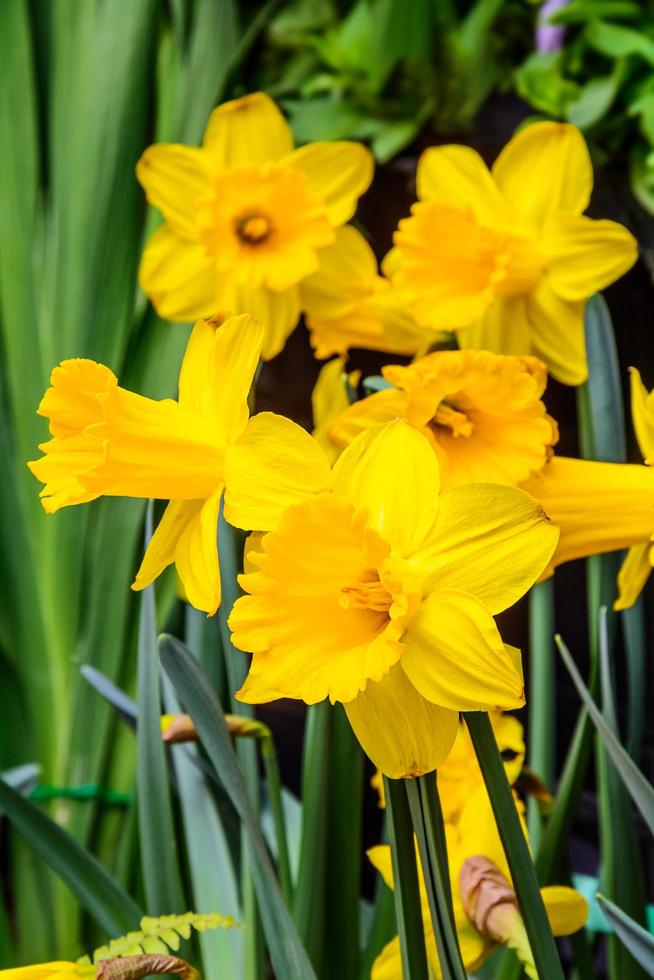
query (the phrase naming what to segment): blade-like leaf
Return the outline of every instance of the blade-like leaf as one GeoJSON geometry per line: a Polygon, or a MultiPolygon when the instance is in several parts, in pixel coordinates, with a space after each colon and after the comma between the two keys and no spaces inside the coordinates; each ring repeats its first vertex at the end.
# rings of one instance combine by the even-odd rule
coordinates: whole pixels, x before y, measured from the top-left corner
{"type": "Polygon", "coordinates": [[[654,937],[626,914],[621,909],[608,899],[598,894],[597,900],[615,932],[633,957],[651,977],[654,977],[654,937]]]}
{"type": "Polygon", "coordinates": [[[88,853],[60,827],[5,782],[0,779],[0,810],[11,822],[15,829],[66,884],[108,937],[118,936],[137,927],[143,912],[130,896],[124,892],[96,859],[88,853]]]}
{"type": "Polygon", "coordinates": [[[131,728],[136,728],[138,713],[137,705],[123,690],[116,685],[102,672],[93,666],[84,664],[80,668],[80,672],[85,679],[120,715],[131,728]]]}
{"type": "Polygon", "coordinates": [[[258,900],[262,922],[275,972],[286,980],[315,980],[315,974],[306,953],[299,940],[289,913],[283,902],[266,846],[256,821],[228,734],[221,706],[206,676],[192,654],[180,643],[170,636],[164,636],[160,641],[162,663],[182,705],[192,718],[201,741],[213,766],[241,819],[245,828],[251,860],[250,865],[258,900]]]}
{"type": "Polygon", "coordinates": [[[602,739],[608,753],[632,798],[652,833],[654,833],[654,789],[627,753],[605,720],[590,694],[575,665],[572,657],[562,638],[558,635],[555,639],[561,655],[592,721],[602,739]]]}

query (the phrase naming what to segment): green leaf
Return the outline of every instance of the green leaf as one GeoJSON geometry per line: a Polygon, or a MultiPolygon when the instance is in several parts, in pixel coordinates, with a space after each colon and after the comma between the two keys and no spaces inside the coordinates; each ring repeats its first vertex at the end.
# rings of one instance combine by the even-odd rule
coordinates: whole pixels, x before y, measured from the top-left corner
{"type": "Polygon", "coordinates": [[[572,657],[561,637],[557,635],[555,639],[560,653],[590,717],[602,740],[610,757],[637,807],[652,833],[654,833],[654,787],[650,784],[622,746],[604,718],[579,674],[572,657]]]}
{"type": "Polygon", "coordinates": [[[33,849],[68,886],[82,905],[95,920],[107,938],[121,935],[137,927],[143,912],[130,896],[124,892],[98,861],[81,847],[71,836],[5,782],[0,779],[0,810],[10,821],[15,829],[33,849]]]}
{"type": "MultiPolygon", "coordinates": [[[[528,701],[530,708],[528,717],[529,725],[529,766],[550,788],[554,786],[556,747],[556,717],[557,709],[556,686],[556,657],[553,644],[554,626],[554,598],[553,579],[551,578],[534,586],[529,593],[529,690],[528,701]]],[[[530,798],[528,802],[528,821],[530,844],[537,853],[542,833],[542,818],[536,800],[530,798]]]]}
{"type": "MultiPolygon", "coordinates": [[[[176,838],[172,816],[167,768],[161,729],[160,683],[155,608],[154,585],[142,591],[141,600],[138,647],[137,808],[141,862],[148,914],[155,916],[178,913],[185,905],[180,882],[176,848],[176,838]]],[[[146,527],[146,539],[151,538],[152,508],[150,503],[146,527]]]]}
{"type": "Polygon", "coordinates": [[[289,913],[284,904],[264,840],[256,820],[230,740],[220,704],[206,676],[190,652],[179,641],[165,635],[160,641],[162,663],[180,701],[193,720],[200,740],[218,777],[242,820],[248,843],[251,873],[256,891],[261,918],[275,973],[286,980],[315,980],[315,974],[305,951],[300,942],[289,913]]]}
{"type": "Polygon", "coordinates": [[[391,850],[396,917],[399,936],[404,976],[413,980],[428,980],[428,971],[413,831],[406,789],[403,781],[384,778],[384,785],[389,839],[391,850]]]}
{"type": "Polygon", "coordinates": [[[632,0],[572,0],[569,4],[551,14],[547,22],[551,24],[578,24],[602,18],[624,19],[639,18],[642,14],[642,6],[632,0]]]}
{"type": "Polygon", "coordinates": [[[517,70],[515,74],[517,91],[530,105],[539,111],[556,118],[565,118],[568,108],[579,96],[579,86],[564,77],[562,71],[562,52],[544,53],[536,52],[529,56],[517,70]]]}
{"type": "Polygon", "coordinates": [[[593,19],[588,25],[585,36],[589,45],[608,57],[619,58],[631,55],[638,55],[647,61],[650,65],[654,65],[654,41],[644,33],[638,30],[593,19]]]}
{"type": "Polygon", "coordinates": [[[543,902],[535,869],[519,819],[512,793],[490,723],[488,716],[485,712],[465,712],[463,716],[467,725],[490,799],[498,830],[510,869],[513,885],[523,918],[538,975],[549,980],[565,980],[543,902]]]}
{"type": "Polygon", "coordinates": [[[610,109],[618,93],[623,74],[623,62],[617,62],[615,71],[608,76],[592,78],[582,86],[578,96],[574,101],[568,103],[566,115],[569,122],[583,130],[589,128],[601,120],[610,109]]]}
{"type": "Polygon", "coordinates": [[[654,977],[654,937],[610,900],[599,894],[597,900],[615,932],[635,960],[640,964],[650,977],[654,977]]]}

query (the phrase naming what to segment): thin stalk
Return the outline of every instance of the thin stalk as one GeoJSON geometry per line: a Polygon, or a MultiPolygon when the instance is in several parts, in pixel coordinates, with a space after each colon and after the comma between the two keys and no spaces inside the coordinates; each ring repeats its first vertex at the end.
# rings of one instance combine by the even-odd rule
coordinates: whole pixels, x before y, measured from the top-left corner
{"type": "Polygon", "coordinates": [[[359,976],[359,980],[370,980],[373,963],[383,948],[393,937],[395,930],[395,920],[394,897],[380,876],[376,885],[372,916],[363,953],[359,976]]]}
{"type": "MultiPolygon", "coordinates": [[[[552,789],[554,782],[556,728],[555,661],[553,644],[554,626],[554,607],[553,578],[534,586],[529,594],[529,655],[530,659],[529,682],[529,767],[543,779],[548,788],[552,789]]],[[[541,841],[543,827],[542,818],[536,799],[528,799],[528,823],[530,842],[536,851],[541,841]]]]}
{"type": "Polygon", "coordinates": [[[384,778],[384,784],[393,871],[395,906],[403,970],[403,976],[409,980],[428,980],[428,971],[415,849],[410,811],[404,781],[384,778]]]}
{"type": "Polygon", "coordinates": [[[514,888],[525,926],[538,975],[549,980],[564,980],[562,968],[542,898],[536,872],[520,822],[512,793],[495,739],[488,715],[483,712],[466,712],[464,715],[487,789],[510,870],[514,888]]]}
{"type": "Polygon", "coordinates": [[[292,896],[292,879],[286,825],[283,806],[280,775],[277,754],[273,738],[271,736],[261,740],[260,746],[265,775],[268,798],[271,813],[277,848],[277,867],[281,891],[286,905],[290,907],[292,896]]]}
{"type": "Polygon", "coordinates": [[[466,980],[466,972],[461,955],[454,920],[444,824],[436,780],[436,773],[432,772],[420,777],[405,780],[406,789],[413,826],[417,839],[420,858],[441,967],[443,980],[466,980]]]}

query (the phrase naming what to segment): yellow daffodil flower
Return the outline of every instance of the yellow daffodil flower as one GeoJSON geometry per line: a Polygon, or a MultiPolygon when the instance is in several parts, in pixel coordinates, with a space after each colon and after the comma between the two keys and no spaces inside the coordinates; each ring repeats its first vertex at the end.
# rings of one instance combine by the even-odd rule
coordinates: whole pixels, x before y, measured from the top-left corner
{"type": "Polygon", "coordinates": [[[335,241],[336,229],[353,217],[359,196],[369,187],[373,171],[372,156],[364,146],[351,142],[316,142],[294,150],[291,131],[275,103],[263,93],[257,93],[220,105],[210,116],[201,148],[172,144],[156,144],[146,149],[137,166],[137,176],[150,202],[162,212],[165,222],[148,241],[141,264],[140,282],[161,317],[168,320],[193,321],[221,308],[256,315],[267,327],[261,354],[266,360],[279,352],[300,318],[300,282],[317,270],[319,253],[335,241]]]}
{"type": "Polygon", "coordinates": [[[104,495],[162,499],[170,501],[148,547],[132,588],[141,589],[150,584],[169,564],[175,564],[190,603],[212,615],[220,604],[220,581],[216,533],[221,497],[226,519],[239,528],[268,530],[275,527],[280,513],[286,504],[330,485],[329,465],[317,442],[291,421],[266,411],[249,419],[247,399],[261,349],[264,328],[252,316],[199,320],[191,335],[180,372],[178,400],[156,401],[119,387],[116,376],[105,366],[83,358],[64,361],[53,371],[50,385],[37,411],[50,420],[51,439],[39,447],[45,455],[28,466],[44,485],[40,498],[48,513],[104,495]]]}
{"type": "MultiPolygon", "coordinates": [[[[456,820],[469,797],[484,782],[466,724],[460,721],[456,738],[450,753],[438,769],[438,789],[444,820],[450,822],[456,820]]],[[[510,783],[514,784],[521,772],[525,756],[524,730],[522,725],[516,717],[499,711],[490,711],[489,717],[504,763],[505,770],[510,783]]],[[[378,791],[380,808],[385,808],[384,785],[379,769],[371,779],[371,786],[378,791]]]]}
{"type": "Polygon", "coordinates": [[[363,236],[354,227],[346,226],[337,230],[334,243],[319,253],[319,269],[303,281],[300,287],[301,303],[316,355],[320,359],[336,354],[343,355],[351,348],[379,350],[399,354],[412,354],[423,351],[443,336],[442,332],[430,331],[418,325],[408,309],[406,298],[378,273],[375,255],[363,236]]]}
{"type": "Polygon", "coordinates": [[[83,965],[71,962],[60,961],[9,969],[0,971],[0,979],[5,980],[79,980],[79,978],[88,978],[95,977],[96,969],[95,965],[83,965]]]}
{"type": "Polygon", "coordinates": [[[329,430],[333,422],[350,404],[345,384],[355,389],[360,380],[360,371],[346,372],[344,358],[338,357],[329,361],[322,367],[312,393],[312,412],[315,426],[312,434],[322,448],[331,464],[337,458],[339,451],[329,436],[329,430]]]}
{"type": "Polygon", "coordinates": [[[248,677],[237,697],[251,704],[286,696],[314,704],[326,698],[343,703],[353,728],[365,751],[383,772],[395,778],[427,772],[441,764],[456,738],[459,711],[520,707],[525,700],[519,652],[504,645],[492,617],[521,597],[544,569],[555,548],[558,535],[534,499],[513,487],[481,484],[452,488],[439,494],[439,462],[424,436],[403,422],[397,421],[359,435],[333,467],[333,492],[317,495],[286,508],[277,529],[261,538],[261,550],[247,556],[255,571],[240,578],[246,595],[237,601],[229,621],[236,647],[254,653],[248,677]]]}
{"type": "MultiPolygon", "coordinates": [[[[476,971],[499,944],[514,949],[528,976],[537,980],[531,951],[512,887],[510,873],[485,786],[480,785],[469,796],[456,822],[446,823],[446,835],[455,924],[464,964],[468,972],[476,971]]],[[[568,935],[583,927],[588,915],[588,907],[584,898],[572,888],[551,885],[540,890],[554,935],[568,935]]],[[[399,937],[395,937],[384,948],[373,965],[372,980],[403,980],[399,937]]],[[[435,977],[442,977],[423,876],[420,871],[421,907],[429,965],[435,977]]],[[[394,887],[390,849],[386,844],[370,849],[368,856],[389,887],[394,887]]],[[[521,814],[521,821],[526,835],[526,828],[521,814]]]]}
{"type": "Polygon", "coordinates": [[[547,379],[545,364],[535,358],[502,356],[485,351],[436,351],[407,366],[391,365],[382,369],[383,377],[393,385],[347,407],[328,429],[328,438],[337,449],[346,446],[361,431],[399,417],[415,427],[427,438],[439,460],[442,486],[451,486],[480,481],[516,484],[544,466],[558,437],[557,426],[547,414],[542,399],[547,379]]]}
{"type": "Polygon", "coordinates": [[[608,220],[592,220],[582,215],[588,204],[593,182],[591,161],[582,134],[572,125],[541,121],[522,129],[504,148],[490,171],[477,153],[467,146],[449,145],[427,149],[419,159],[417,175],[418,203],[413,206],[410,217],[400,222],[385,268],[395,286],[406,294],[417,320],[429,328],[456,330],[461,346],[517,355],[534,354],[542,358],[555,378],[567,384],[580,385],[587,377],[583,316],[586,298],[613,282],[632,266],[638,254],[635,240],[623,226],[608,220]]]}

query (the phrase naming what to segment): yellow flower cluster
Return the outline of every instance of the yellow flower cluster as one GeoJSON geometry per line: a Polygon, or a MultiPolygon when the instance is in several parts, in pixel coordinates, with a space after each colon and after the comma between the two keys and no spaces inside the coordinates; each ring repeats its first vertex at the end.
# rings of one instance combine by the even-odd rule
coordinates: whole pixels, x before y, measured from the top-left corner
{"type": "MultiPolygon", "coordinates": [[[[562,561],[612,548],[631,547],[620,578],[620,606],[633,602],[650,568],[654,527],[654,471],[647,467],[584,462],[553,455],[558,429],[543,404],[548,369],[560,380],[577,385],[587,377],[582,311],[588,295],[619,277],[636,259],[636,242],[623,226],[584,217],[593,181],[584,139],[573,126],[538,122],[518,133],[490,170],[468,147],[448,146],[427,150],[418,162],[418,202],[399,227],[381,273],[362,234],[348,223],[373,176],[368,150],[348,142],[314,143],[296,150],[283,115],[268,97],[259,92],[218,107],[209,120],[201,148],[159,144],[145,150],[136,175],[165,220],[145,246],[140,283],[162,318],[196,321],[181,368],[178,399],[152,400],[122,387],[109,367],[80,358],[56,366],[38,412],[49,419],[51,436],[30,468],[43,485],[43,507],[50,512],[110,494],[168,501],[132,586],[141,590],[174,563],[190,603],[212,615],[221,597],[217,531],[220,508],[230,525],[249,531],[241,597],[228,619],[235,646],[254,655],[240,698],[253,704],[282,697],[342,703],[364,749],[385,774],[398,777],[428,772],[443,763],[456,740],[459,711],[516,708],[524,703],[520,652],[504,644],[493,619],[562,561]],[[249,416],[249,399],[259,361],[278,353],[303,312],[318,356],[340,355],[326,366],[315,391],[316,436],[270,411],[249,416]],[[341,379],[347,351],[353,345],[418,357],[409,365],[389,364],[382,370],[385,388],[350,405],[341,379]],[[438,349],[448,337],[465,349],[438,349]]],[[[632,376],[635,425],[647,464],[654,458],[654,405],[636,372],[632,376]]]]}

